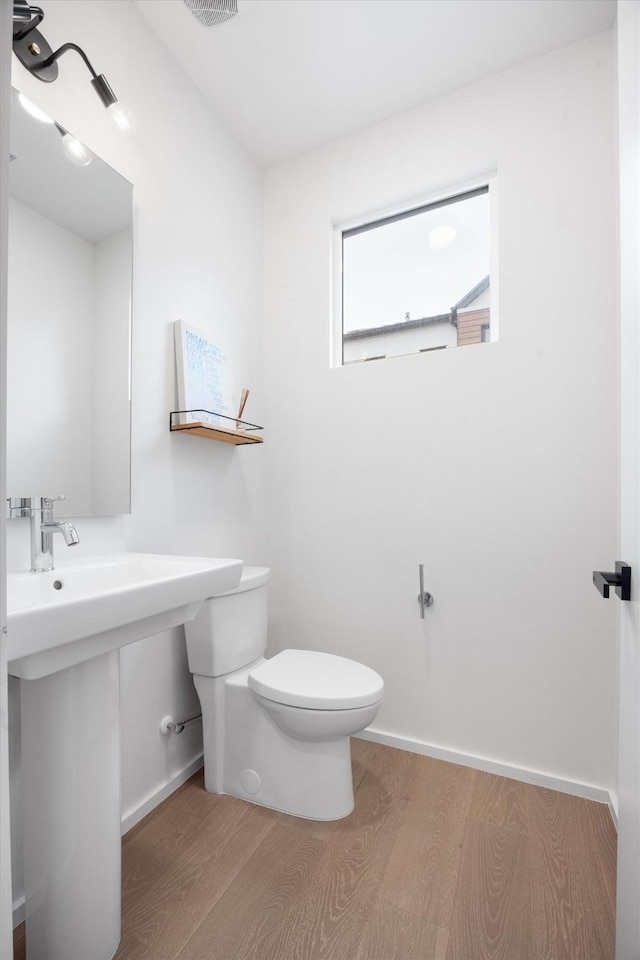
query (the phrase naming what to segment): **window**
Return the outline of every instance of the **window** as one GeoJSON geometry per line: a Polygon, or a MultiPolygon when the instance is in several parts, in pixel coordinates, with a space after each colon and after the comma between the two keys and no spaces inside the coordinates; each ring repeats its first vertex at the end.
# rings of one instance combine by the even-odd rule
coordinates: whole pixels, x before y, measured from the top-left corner
{"type": "Polygon", "coordinates": [[[337,363],[345,364],[486,342],[492,339],[490,304],[489,185],[484,186],[367,223],[340,230],[341,248],[340,356],[337,363]]]}

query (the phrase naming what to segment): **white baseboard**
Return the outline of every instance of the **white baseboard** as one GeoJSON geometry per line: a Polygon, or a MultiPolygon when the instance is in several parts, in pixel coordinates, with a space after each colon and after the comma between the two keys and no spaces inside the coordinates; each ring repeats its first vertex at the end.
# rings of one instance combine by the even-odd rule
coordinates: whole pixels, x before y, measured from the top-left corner
{"type": "Polygon", "coordinates": [[[192,761],[170,781],[151,794],[138,806],[130,810],[122,817],[121,826],[121,834],[124,835],[146,816],[152,810],[190,778],[203,766],[204,761],[202,753],[192,761]]]}
{"type": "Polygon", "coordinates": [[[12,903],[12,917],[13,929],[20,925],[25,919],[25,898],[24,894],[12,903]]]}
{"type": "Polygon", "coordinates": [[[596,785],[561,778],[539,771],[514,766],[506,763],[468,754],[405,737],[401,737],[379,730],[369,728],[360,734],[359,738],[375,742],[490,773],[583,798],[607,804],[613,821],[617,828],[617,811],[615,801],[610,790],[596,785]]]}

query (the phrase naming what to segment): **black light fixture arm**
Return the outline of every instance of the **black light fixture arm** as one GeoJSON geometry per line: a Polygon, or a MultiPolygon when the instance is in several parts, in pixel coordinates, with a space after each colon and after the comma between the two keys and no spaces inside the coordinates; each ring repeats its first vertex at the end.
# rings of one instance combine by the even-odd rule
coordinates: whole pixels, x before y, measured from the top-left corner
{"type": "Polygon", "coordinates": [[[80,55],[92,76],[91,83],[101,100],[104,106],[108,107],[117,102],[117,98],[103,74],[98,75],[84,51],[76,44],[71,42],[67,42],[43,61],[38,64],[36,71],[40,69],[45,69],[57,62],[60,57],[69,51],[74,51],[80,55]]]}
{"type": "Polygon", "coordinates": [[[65,43],[54,51],[37,28],[45,16],[40,7],[32,6],[25,0],[14,0],[13,9],[14,30],[13,35],[13,50],[20,61],[32,75],[44,82],[54,82],[58,75],[58,60],[67,52],[74,51],[82,58],[92,77],[91,83],[104,106],[109,107],[118,101],[103,73],[98,75],[83,49],[75,43],[65,43]]]}
{"type": "Polygon", "coordinates": [[[62,45],[57,51],[53,52],[50,56],[38,63],[36,69],[44,69],[56,62],[64,54],[70,50],[77,52],[82,58],[94,78],[98,76],[87,56],[82,49],[75,43],[68,42],[62,45]]]}

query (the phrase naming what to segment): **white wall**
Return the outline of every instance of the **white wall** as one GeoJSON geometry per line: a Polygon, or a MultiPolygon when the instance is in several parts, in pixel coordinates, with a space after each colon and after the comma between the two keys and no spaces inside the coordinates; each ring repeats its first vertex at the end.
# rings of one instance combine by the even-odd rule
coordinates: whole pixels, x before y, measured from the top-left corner
{"type": "Polygon", "coordinates": [[[269,412],[269,476],[272,645],[318,648],[359,659],[381,672],[387,689],[374,729],[429,750],[551,776],[570,789],[614,787],[615,610],[593,589],[590,572],[614,564],[616,537],[616,246],[614,189],[612,41],[608,33],[523,65],[271,170],[266,174],[264,248],[266,369],[269,412]],[[498,243],[500,339],[495,343],[330,369],[331,225],[477,179],[496,170],[500,194],[498,243]],[[435,603],[421,622],[416,601],[420,560],[435,603]]]}
{"type": "MultiPolygon", "coordinates": [[[[104,71],[117,96],[133,108],[139,125],[135,137],[126,142],[114,131],[89,82],[90,78],[81,60],[69,53],[61,60],[59,81],[50,85],[36,81],[13,59],[13,83],[134,184],[132,515],[126,518],[76,520],[81,542],[73,557],[115,549],[239,557],[255,563],[266,562],[262,445],[243,449],[168,433],[169,412],[176,404],[172,322],[181,317],[224,341],[234,367],[236,384],[252,391],[245,414],[254,422],[263,423],[262,350],[260,318],[261,172],[215,120],[199,94],[174,63],[129,0],[49,1],[46,8],[45,35],[54,48],[71,39],[84,48],[99,73],[104,71]]],[[[197,729],[167,742],[157,728],[164,714],[180,715],[195,702],[191,678],[187,671],[182,630],[175,630],[123,650],[121,660],[123,811],[126,817],[197,759],[201,746],[197,729]]],[[[11,565],[21,562],[28,550],[27,529],[18,522],[9,530],[11,565]]]]}

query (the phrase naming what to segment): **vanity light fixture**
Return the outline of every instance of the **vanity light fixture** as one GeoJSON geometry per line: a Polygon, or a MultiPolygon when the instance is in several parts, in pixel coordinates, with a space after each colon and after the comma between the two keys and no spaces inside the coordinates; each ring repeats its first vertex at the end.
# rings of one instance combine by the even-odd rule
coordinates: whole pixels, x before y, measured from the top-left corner
{"type": "Polygon", "coordinates": [[[44,18],[44,13],[40,7],[29,5],[28,0],[13,0],[13,51],[26,69],[38,79],[44,82],[54,82],[58,76],[58,59],[68,51],[74,51],[80,55],[92,76],[91,84],[116,125],[124,133],[132,132],[134,125],[134,119],[131,111],[119,102],[104,75],[98,75],[81,47],[74,43],[66,43],[54,51],[37,28],[44,18]]]}

